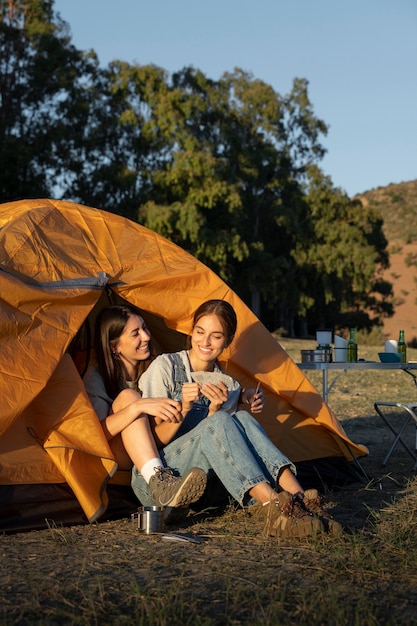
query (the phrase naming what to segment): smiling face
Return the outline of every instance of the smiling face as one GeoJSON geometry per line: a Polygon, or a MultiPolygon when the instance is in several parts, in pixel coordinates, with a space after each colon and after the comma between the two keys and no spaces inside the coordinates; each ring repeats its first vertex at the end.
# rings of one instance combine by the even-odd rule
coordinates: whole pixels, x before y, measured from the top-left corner
{"type": "Polygon", "coordinates": [[[138,315],[130,315],[128,320],[120,337],[112,342],[112,348],[123,363],[128,373],[133,375],[137,368],[139,362],[145,360],[150,357],[150,333],[142,317],[138,315]]]}
{"type": "Polygon", "coordinates": [[[196,371],[209,371],[213,370],[215,361],[228,345],[228,340],[222,324],[219,318],[216,314],[208,314],[199,318],[193,329],[191,337],[191,349],[189,354],[192,367],[196,371]]]}

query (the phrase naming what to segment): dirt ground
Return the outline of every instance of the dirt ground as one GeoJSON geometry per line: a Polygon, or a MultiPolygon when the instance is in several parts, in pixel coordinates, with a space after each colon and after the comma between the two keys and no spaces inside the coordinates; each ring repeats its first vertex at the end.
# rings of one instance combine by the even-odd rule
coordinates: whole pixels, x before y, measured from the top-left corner
{"type": "MultiPolygon", "coordinates": [[[[261,527],[241,511],[231,508],[221,515],[207,514],[194,515],[180,528],[168,528],[165,536],[143,536],[128,518],[91,525],[62,528],[51,525],[50,529],[1,536],[0,624],[153,624],[221,624],[262,623],[260,607],[271,606],[271,584],[298,584],[301,579],[305,593],[314,591],[314,585],[332,565],[325,546],[301,545],[286,541],[280,544],[275,540],[263,537],[261,527]],[[175,532],[181,535],[188,533],[199,542],[173,541],[175,532]],[[169,612],[160,600],[168,595],[169,612]],[[248,594],[255,594],[257,602],[247,601],[248,594]]],[[[389,443],[389,435],[377,416],[348,419],[344,425],[352,439],[368,444],[370,455],[360,463],[368,478],[327,495],[331,512],[344,526],[345,534],[372,531],[373,512],[381,510],[395,498],[400,498],[413,475],[411,458],[398,447],[385,469],[380,465],[389,443]]],[[[416,430],[412,425],[406,435],[412,446],[416,430]]],[[[285,619],[285,611],[279,623],[293,623],[294,615],[285,619]]],[[[410,621],[379,621],[374,623],[417,623],[410,621]]],[[[274,619],[263,615],[263,623],[274,623],[274,619]]],[[[344,624],[350,621],[331,621],[322,623],[344,624]]],[[[300,616],[298,623],[309,623],[300,616]]]]}
{"type": "MultiPolygon", "coordinates": [[[[395,512],[411,489],[417,497],[417,481],[412,459],[399,444],[384,468],[382,463],[393,436],[373,410],[372,399],[415,398],[415,388],[409,376],[396,372],[380,381],[375,373],[354,375],[350,372],[338,381],[331,393],[330,402],[351,440],[366,445],[370,454],[360,460],[362,480],[326,494],[329,510],[344,527],[343,536],[301,540],[278,540],[263,536],[261,524],[234,506],[222,512],[208,511],[190,517],[179,527],[167,527],[165,535],[143,536],[129,517],[85,526],[59,527],[51,519],[49,529],[0,536],[1,566],[0,591],[0,626],[16,626],[62,624],[137,624],[210,626],[244,624],[328,624],[332,626],[417,624],[417,580],[416,551],[410,543],[416,531],[416,504],[405,510],[404,530],[382,535],[375,530],[376,518],[385,511],[395,512]],[[189,536],[196,541],[176,541],[175,533],[185,540],[189,536]]],[[[416,428],[411,422],[403,435],[411,448],[415,446],[416,428]]],[[[394,426],[403,422],[402,416],[393,417],[394,426]]]]}
{"type": "Polygon", "coordinates": [[[390,266],[383,274],[384,279],[392,284],[394,293],[395,311],[395,315],[391,318],[384,319],[384,331],[386,338],[398,339],[398,333],[399,329],[404,329],[407,342],[417,342],[417,319],[415,314],[416,310],[417,284],[417,273],[415,264],[417,257],[417,243],[403,244],[398,251],[392,251],[390,255],[390,266]]]}

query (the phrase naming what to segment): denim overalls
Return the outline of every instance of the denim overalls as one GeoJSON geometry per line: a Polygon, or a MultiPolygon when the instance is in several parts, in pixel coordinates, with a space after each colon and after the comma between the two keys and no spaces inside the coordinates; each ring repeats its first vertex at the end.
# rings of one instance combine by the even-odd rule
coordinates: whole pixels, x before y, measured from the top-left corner
{"type": "MultiPolygon", "coordinates": [[[[286,466],[296,473],[295,466],[271,441],[260,424],[247,411],[239,410],[232,414],[221,410],[208,417],[208,401],[202,397],[189,413],[172,441],[160,451],[161,458],[165,465],[183,475],[194,467],[200,467],[208,474],[213,470],[231,496],[244,507],[255,502],[247,493],[256,485],[262,482],[267,482],[275,488],[279,474],[286,466]]],[[[174,392],[169,396],[180,401],[183,383],[188,381],[185,368],[179,355],[173,353],[168,355],[173,365],[174,392]]],[[[132,471],[132,489],[143,505],[151,505],[152,501],[147,484],[135,466],[132,471]]]]}
{"type": "MultiPolygon", "coordinates": [[[[207,416],[208,412],[209,400],[205,396],[201,395],[199,399],[193,403],[193,407],[188,413],[176,434],[173,440],[177,439],[194,428],[196,426],[207,416]]],[[[173,376],[174,386],[173,399],[181,401],[182,399],[182,388],[183,384],[189,382],[183,362],[179,353],[171,353],[168,356],[172,363],[173,367],[173,376]]]]}

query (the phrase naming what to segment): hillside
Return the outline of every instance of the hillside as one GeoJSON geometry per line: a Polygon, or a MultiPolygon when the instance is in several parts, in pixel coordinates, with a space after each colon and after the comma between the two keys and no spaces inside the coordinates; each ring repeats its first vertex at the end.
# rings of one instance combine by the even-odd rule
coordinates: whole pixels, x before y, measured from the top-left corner
{"type": "Polygon", "coordinates": [[[414,180],[371,190],[357,196],[363,204],[371,206],[378,210],[384,221],[383,231],[389,243],[388,248],[390,255],[390,268],[384,273],[384,278],[393,284],[395,312],[394,316],[384,322],[385,337],[397,339],[399,329],[404,329],[407,342],[417,343],[417,180],[414,180]]]}

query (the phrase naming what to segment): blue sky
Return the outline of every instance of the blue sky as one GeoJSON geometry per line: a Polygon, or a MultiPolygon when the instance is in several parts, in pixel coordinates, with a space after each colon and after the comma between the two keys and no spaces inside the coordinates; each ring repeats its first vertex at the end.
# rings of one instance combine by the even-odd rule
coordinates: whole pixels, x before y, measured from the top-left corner
{"type": "Polygon", "coordinates": [[[82,50],[94,49],[103,65],[115,59],[142,65],[152,63],[171,72],[190,66],[201,69],[208,78],[217,79],[225,72],[238,67],[267,82],[281,95],[289,93],[295,76],[309,80],[309,96],[316,115],[328,125],[329,133],[321,141],[328,152],[320,165],[325,174],[331,177],[334,185],[343,189],[351,196],[381,186],[417,179],[417,0],[268,0],[210,0],[123,0],[108,2],[101,0],[55,0],[54,8],[70,26],[73,45],[82,50]]]}

